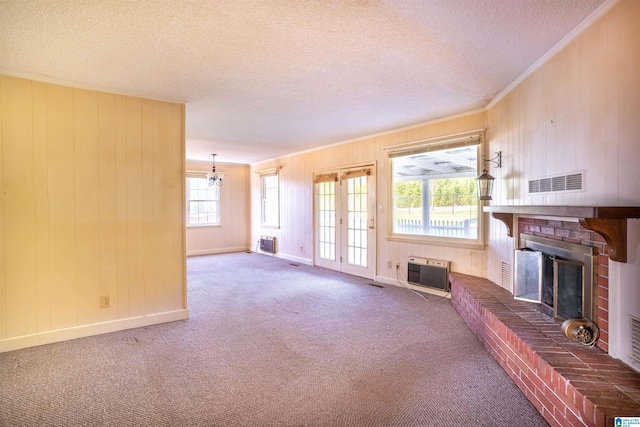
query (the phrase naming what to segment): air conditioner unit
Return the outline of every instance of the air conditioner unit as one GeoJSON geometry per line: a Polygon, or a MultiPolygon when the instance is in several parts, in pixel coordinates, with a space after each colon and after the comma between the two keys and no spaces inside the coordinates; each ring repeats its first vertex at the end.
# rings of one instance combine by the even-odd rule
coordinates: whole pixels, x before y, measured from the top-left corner
{"type": "Polygon", "coordinates": [[[409,283],[417,285],[436,289],[447,292],[449,291],[449,278],[450,262],[448,261],[410,256],[408,259],[407,279],[409,283]]]}
{"type": "Polygon", "coordinates": [[[259,241],[259,245],[260,251],[268,253],[275,254],[276,250],[276,244],[275,237],[263,236],[261,236],[259,241]]]}

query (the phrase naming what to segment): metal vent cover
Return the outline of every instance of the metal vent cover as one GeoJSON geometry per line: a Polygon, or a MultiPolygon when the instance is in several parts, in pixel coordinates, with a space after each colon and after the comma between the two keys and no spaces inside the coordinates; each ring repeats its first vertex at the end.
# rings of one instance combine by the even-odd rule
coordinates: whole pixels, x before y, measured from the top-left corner
{"type": "Polygon", "coordinates": [[[632,363],[636,368],[640,368],[640,319],[631,316],[631,359],[632,363]]]}
{"type": "Polygon", "coordinates": [[[551,191],[565,191],[566,189],[566,176],[562,175],[564,176],[557,176],[552,178],[552,187],[551,191]]]}
{"type": "Polygon", "coordinates": [[[543,178],[539,180],[540,182],[540,192],[550,192],[552,189],[552,183],[551,178],[543,178]]]}
{"type": "Polygon", "coordinates": [[[528,180],[528,190],[529,194],[570,191],[579,191],[583,190],[583,172],[577,172],[568,174],[532,179],[528,180]]]}
{"type": "Polygon", "coordinates": [[[507,262],[502,262],[501,275],[501,286],[506,289],[510,289],[510,266],[507,262]]]}
{"type": "Polygon", "coordinates": [[[583,177],[582,173],[577,173],[575,174],[570,174],[566,176],[566,189],[569,190],[582,190],[583,186],[583,177]]]}

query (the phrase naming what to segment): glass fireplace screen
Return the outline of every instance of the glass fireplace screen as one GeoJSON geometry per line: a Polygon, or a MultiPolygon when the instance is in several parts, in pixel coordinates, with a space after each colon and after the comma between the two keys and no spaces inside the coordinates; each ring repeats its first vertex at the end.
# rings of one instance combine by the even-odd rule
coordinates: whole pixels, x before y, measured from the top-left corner
{"type": "Polygon", "coordinates": [[[522,300],[544,304],[552,310],[554,319],[584,318],[584,263],[566,260],[554,256],[550,256],[540,251],[524,248],[515,251],[514,298],[522,300]]]}

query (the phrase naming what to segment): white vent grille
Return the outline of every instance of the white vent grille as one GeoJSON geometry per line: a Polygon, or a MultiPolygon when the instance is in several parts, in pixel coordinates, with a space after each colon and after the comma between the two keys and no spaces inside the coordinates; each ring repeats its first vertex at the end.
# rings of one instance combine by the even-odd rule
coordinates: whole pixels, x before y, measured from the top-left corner
{"type": "Polygon", "coordinates": [[[540,180],[540,192],[550,192],[552,187],[551,184],[551,178],[543,178],[541,179],[540,180]]]}
{"type": "Polygon", "coordinates": [[[529,194],[570,191],[578,191],[583,190],[583,172],[577,172],[579,173],[574,173],[534,179],[530,179],[528,182],[528,186],[529,194]]]}
{"type": "Polygon", "coordinates": [[[582,185],[582,177],[583,179],[582,173],[578,173],[574,174],[571,174],[566,176],[566,189],[574,191],[575,190],[580,190],[583,188],[582,185]]]}
{"type": "Polygon", "coordinates": [[[566,176],[558,176],[552,178],[552,187],[551,191],[565,191],[566,189],[566,176]]]}
{"type": "Polygon", "coordinates": [[[510,287],[510,266],[508,263],[502,262],[501,279],[501,286],[509,291],[510,287]]]}
{"type": "Polygon", "coordinates": [[[635,367],[640,368],[640,320],[634,317],[631,317],[631,359],[632,363],[635,367]]]}

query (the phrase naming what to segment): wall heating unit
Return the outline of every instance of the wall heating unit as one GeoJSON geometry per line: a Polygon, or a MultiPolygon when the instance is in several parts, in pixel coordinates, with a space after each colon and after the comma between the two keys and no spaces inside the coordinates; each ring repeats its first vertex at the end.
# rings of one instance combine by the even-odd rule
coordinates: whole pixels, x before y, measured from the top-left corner
{"type": "Polygon", "coordinates": [[[412,284],[436,289],[447,292],[449,291],[449,278],[450,262],[442,260],[410,256],[408,259],[407,281],[412,284]]]}
{"type": "Polygon", "coordinates": [[[275,254],[276,250],[276,244],[275,237],[263,236],[261,236],[259,241],[259,245],[260,251],[272,254],[275,254]]]}

